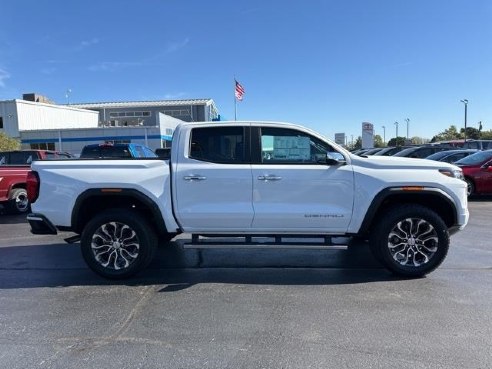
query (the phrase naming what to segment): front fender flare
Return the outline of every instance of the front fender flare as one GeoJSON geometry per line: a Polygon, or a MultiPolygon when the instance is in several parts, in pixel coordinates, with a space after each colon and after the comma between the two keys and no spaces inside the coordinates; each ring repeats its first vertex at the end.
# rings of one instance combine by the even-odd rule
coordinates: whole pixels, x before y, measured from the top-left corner
{"type": "MultiPolygon", "coordinates": [[[[456,203],[450,195],[438,188],[428,187],[411,186],[409,187],[392,187],[381,190],[374,198],[371,203],[361,224],[358,234],[363,235],[368,233],[373,222],[378,212],[386,203],[392,199],[400,198],[404,202],[419,202],[414,199],[417,199],[421,201],[426,198],[433,198],[438,199],[439,202],[444,202],[453,210],[453,214],[450,215],[452,219],[451,224],[447,224],[449,228],[457,224],[458,220],[458,216],[456,203]]],[[[421,204],[425,206],[426,202],[420,202],[421,204]]]]}

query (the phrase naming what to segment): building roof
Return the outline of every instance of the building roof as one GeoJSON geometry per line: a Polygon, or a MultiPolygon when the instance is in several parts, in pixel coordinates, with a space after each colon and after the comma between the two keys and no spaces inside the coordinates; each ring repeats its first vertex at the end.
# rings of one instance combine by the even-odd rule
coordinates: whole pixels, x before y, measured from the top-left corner
{"type": "Polygon", "coordinates": [[[98,112],[79,106],[69,105],[62,105],[50,103],[40,102],[35,102],[22,99],[16,99],[14,100],[0,101],[0,103],[7,102],[11,102],[19,104],[29,105],[49,108],[50,109],[55,109],[69,111],[76,111],[93,114],[98,114],[98,112]]]}
{"type": "Polygon", "coordinates": [[[115,102],[88,103],[84,103],[70,104],[70,107],[80,108],[84,109],[113,108],[120,108],[125,107],[129,108],[134,107],[147,107],[174,106],[197,105],[215,105],[213,99],[190,99],[186,100],[168,100],[146,101],[115,102]]]}

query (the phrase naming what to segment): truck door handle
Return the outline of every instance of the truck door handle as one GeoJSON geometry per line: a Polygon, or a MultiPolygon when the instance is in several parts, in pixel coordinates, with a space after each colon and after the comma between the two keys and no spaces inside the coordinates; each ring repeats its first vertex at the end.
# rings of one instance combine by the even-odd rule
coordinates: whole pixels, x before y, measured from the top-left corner
{"type": "Polygon", "coordinates": [[[265,181],[278,181],[282,179],[282,177],[273,175],[267,175],[263,176],[258,176],[258,180],[265,181]]]}
{"type": "Polygon", "coordinates": [[[199,181],[206,180],[206,178],[205,176],[195,175],[190,175],[188,176],[184,176],[183,179],[187,181],[199,181]]]}

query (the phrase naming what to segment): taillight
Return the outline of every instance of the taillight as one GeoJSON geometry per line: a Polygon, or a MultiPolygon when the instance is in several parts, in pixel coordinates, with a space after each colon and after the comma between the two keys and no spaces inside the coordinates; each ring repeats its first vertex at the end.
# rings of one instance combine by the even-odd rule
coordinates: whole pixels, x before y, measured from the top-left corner
{"type": "Polygon", "coordinates": [[[40,183],[38,174],[34,171],[30,171],[27,175],[26,186],[27,191],[28,199],[30,203],[34,203],[37,199],[39,194],[39,187],[40,183]]]}

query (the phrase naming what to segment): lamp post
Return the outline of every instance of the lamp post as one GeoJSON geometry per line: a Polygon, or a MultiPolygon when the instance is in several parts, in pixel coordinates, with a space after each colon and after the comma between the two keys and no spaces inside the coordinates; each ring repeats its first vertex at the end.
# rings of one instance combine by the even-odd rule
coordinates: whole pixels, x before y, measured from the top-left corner
{"type": "Polygon", "coordinates": [[[409,138],[409,123],[410,119],[408,118],[405,119],[406,125],[406,130],[407,128],[406,135],[407,141],[409,138]]]}
{"type": "Polygon", "coordinates": [[[67,89],[66,92],[67,105],[70,105],[70,95],[72,91],[71,89],[67,89]]]}
{"type": "Polygon", "coordinates": [[[398,127],[399,123],[397,121],[394,123],[396,127],[396,140],[398,137],[398,127]]]}
{"type": "Polygon", "coordinates": [[[385,132],[386,128],[383,124],[382,129],[383,127],[383,143],[385,146],[385,132]]]}
{"type": "Polygon", "coordinates": [[[461,102],[464,103],[465,108],[464,113],[465,114],[464,117],[464,140],[466,144],[467,136],[467,131],[466,133],[467,125],[467,108],[468,100],[466,99],[462,99],[461,102]]]}

